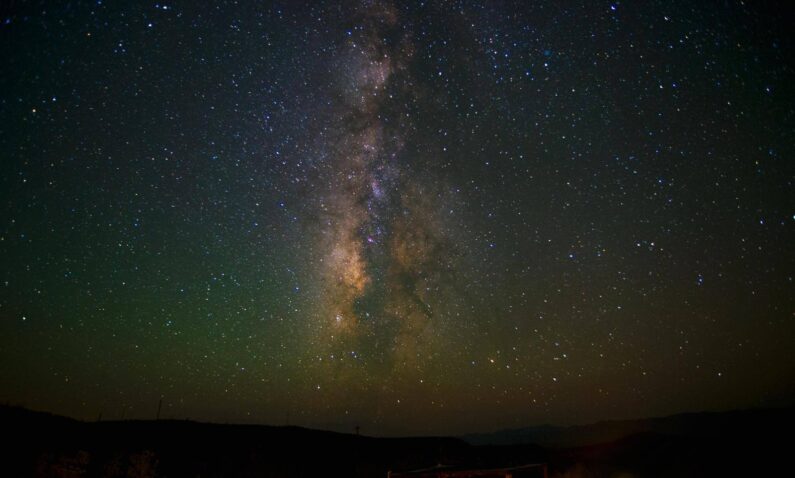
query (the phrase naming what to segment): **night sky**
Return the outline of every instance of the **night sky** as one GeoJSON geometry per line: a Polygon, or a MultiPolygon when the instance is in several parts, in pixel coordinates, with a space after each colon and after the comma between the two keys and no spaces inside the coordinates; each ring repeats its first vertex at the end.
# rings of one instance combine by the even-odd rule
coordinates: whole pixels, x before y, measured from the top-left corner
{"type": "Polygon", "coordinates": [[[381,435],[462,433],[545,423],[570,424],[682,412],[790,405],[795,399],[795,80],[791,12],[766,3],[733,1],[585,2],[434,1],[252,2],[105,2],[4,2],[0,16],[0,401],[85,419],[154,418],[162,397],[162,417],[236,423],[289,424],[381,435]]]}

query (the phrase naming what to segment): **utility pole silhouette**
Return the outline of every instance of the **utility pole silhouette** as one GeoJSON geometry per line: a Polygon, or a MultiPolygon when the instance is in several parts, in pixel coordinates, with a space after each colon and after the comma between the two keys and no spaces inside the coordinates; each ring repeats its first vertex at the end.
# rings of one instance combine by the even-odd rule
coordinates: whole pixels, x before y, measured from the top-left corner
{"type": "Polygon", "coordinates": [[[359,436],[360,434],[360,426],[358,425],[356,425],[355,428],[356,435],[359,436]]]}
{"type": "Polygon", "coordinates": [[[162,406],[162,396],[159,401],[158,409],[157,411],[156,420],[159,420],[162,406]]]}

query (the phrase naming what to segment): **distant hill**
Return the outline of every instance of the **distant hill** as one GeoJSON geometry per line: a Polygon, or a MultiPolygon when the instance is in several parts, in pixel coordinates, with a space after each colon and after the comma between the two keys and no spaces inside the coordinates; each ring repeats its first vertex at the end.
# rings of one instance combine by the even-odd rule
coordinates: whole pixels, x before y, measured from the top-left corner
{"type": "Polygon", "coordinates": [[[763,409],[723,412],[684,413],[666,417],[632,420],[605,421],[588,425],[564,427],[546,425],[542,426],[503,430],[491,433],[464,435],[462,439],[473,445],[500,445],[533,444],[553,448],[568,448],[612,442],[631,435],[651,432],[665,435],[698,437],[707,439],[738,435],[746,437],[756,435],[767,435],[781,431],[789,432],[795,428],[795,408],[763,409]]]}
{"type": "Polygon", "coordinates": [[[432,466],[439,463],[487,466],[495,460],[501,463],[539,456],[540,451],[533,447],[525,447],[509,456],[502,450],[486,450],[482,453],[460,439],[447,437],[379,438],[286,426],[228,425],[173,420],[84,422],[14,407],[0,407],[0,427],[6,436],[13,437],[10,444],[0,447],[0,476],[32,476],[64,476],[139,477],[280,476],[386,476],[388,470],[407,470],[432,466]]]}

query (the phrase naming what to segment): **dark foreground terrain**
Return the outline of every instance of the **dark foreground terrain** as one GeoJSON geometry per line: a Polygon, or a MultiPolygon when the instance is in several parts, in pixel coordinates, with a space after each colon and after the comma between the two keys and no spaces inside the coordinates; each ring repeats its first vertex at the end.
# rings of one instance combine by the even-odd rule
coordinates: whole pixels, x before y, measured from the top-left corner
{"type": "Polygon", "coordinates": [[[291,427],[210,424],[167,420],[88,423],[14,407],[0,407],[0,426],[6,439],[0,454],[0,477],[185,477],[386,476],[389,470],[404,471],[444,464],[473,469],[514,466],[530,463],[548,463],[549,477],[716,476],[783,476],[791,474],[789,459],[793,451],[793,409],[687,414],[647,420],[607,422],[581,427],[539,427],[458,438],[376,438],[291,427]]]}

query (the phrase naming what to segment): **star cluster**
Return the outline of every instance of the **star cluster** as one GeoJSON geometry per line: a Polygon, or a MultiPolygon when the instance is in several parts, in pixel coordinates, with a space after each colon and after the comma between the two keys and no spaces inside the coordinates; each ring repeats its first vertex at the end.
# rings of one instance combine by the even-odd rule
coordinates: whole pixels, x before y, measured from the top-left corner
{"type": "Polygon", "coordinates": [[[152,418],[162,398],[163,416],[218,421],[301,425],[375,434],[448,434],[545,423],[573,423],[694,411],[790,404],[795,396],[795,290],[795,193],[795,81],[790,10],[741,2],[541,2],[352,0],[300,2],[21,2],[0,10],[0,47],[5,64],[0,79],[0,282],[0,400],[83,418],[152,418]]]}

